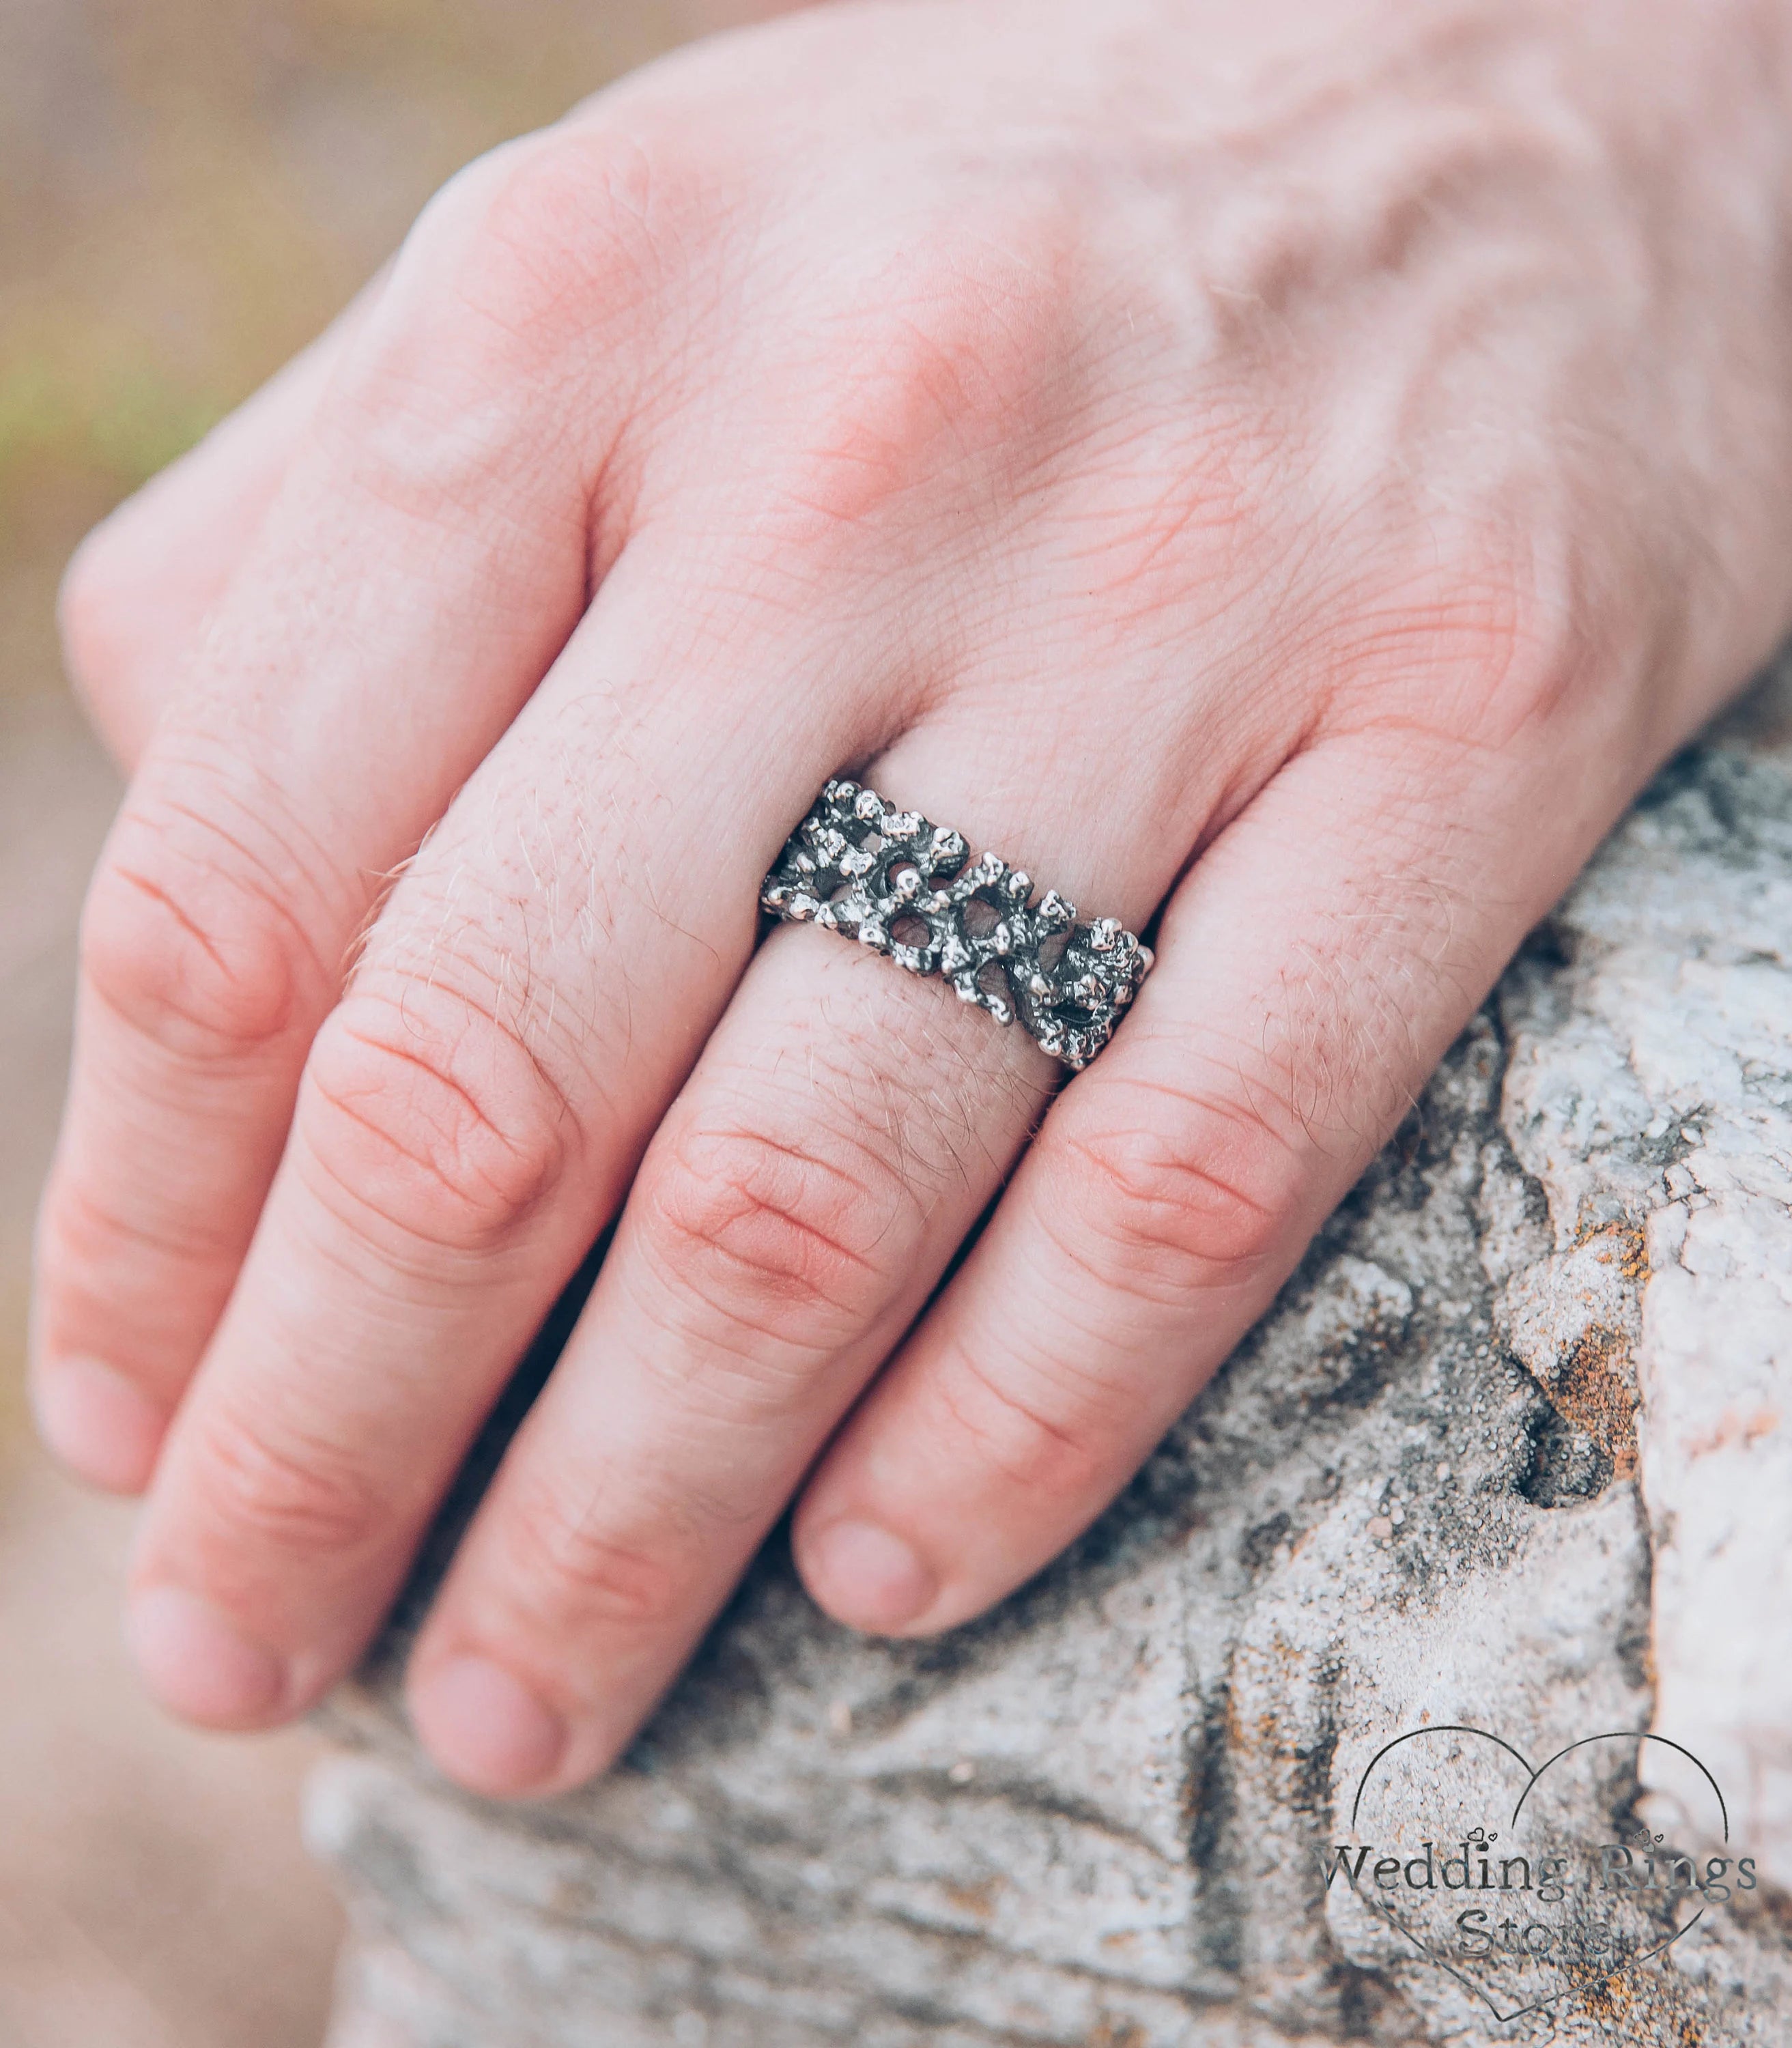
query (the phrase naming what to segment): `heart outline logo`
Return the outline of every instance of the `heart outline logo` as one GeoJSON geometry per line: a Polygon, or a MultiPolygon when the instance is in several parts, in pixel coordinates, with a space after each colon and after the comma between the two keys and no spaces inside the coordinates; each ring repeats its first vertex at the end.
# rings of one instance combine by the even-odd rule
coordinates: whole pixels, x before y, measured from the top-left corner
{"type": "MultiPolygon", "coordinates": [[[[1470,1736],[1491,1744],[1514,1761],[1526,1775],[1507,1825],[1509,1832],[1516,1825],[1538,1785],[1554,1767],[1574,1753],[1606,1742],[1653,1743],[1676,1753],[1691,1764],[1705,1782],[1716,1802],[1722,1843],[1729,1845],[1730,1826],[1727,1802],[1715,1777],[1701,1759],[1685,1746],[1651,1731],[1616,1730],[1579,1738],[1535,1766],[1515,1746],[1491,1731],[1464,1724],[1439,1724],[1406,1730],[1383,1745],[1371,1757],[1359,1778],[1351,1809],[1351,1830],[1355,1834],[1370,1780],[1391,1753],[1422,1737],[1437,1736],[1470,1736]]],[[[1388,1902],[1370,1896],[1357,1883],[1366,1852],[1362,1852],[1353,1872],[1345,1856],[1341,1864],[1352,1895],[1425,1958],[1484,2005],[1497,2025],[1505,2026],[1534,2014],[1546,2012],[1578,1988],[1572,1981],[1546,1996],[1504,2011],[1486,1984],[1439,1953],[1388,1902]]],[[[1600,1974],[1604,1979],[1627,1974],[1665,1954],[1704,1919],[1709,1906],[1703,1905],[1686,1922],[1648,1950],[1635,1951],[1600,1974]]],[[[1751,1888],[1752,1879],[1742,1882],[1744,1889],[1751,1888]]],[[[1333,1870],[1325,1879],[1328,1891],[1333,1870]]]]}

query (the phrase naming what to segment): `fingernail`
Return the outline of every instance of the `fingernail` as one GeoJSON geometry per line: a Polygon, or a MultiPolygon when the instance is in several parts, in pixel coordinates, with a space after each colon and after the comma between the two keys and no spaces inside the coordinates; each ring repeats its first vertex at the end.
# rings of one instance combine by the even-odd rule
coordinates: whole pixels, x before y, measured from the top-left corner
{"type": "Polygon", "coordinates": [[[506,1669],[482,1656],[464,1655],[448,1660],[413,1681],[410,1701],[411,1719],[425,1746],[446,1774],[468,1790],[491,1797],[518,1797],[537,1790],[550,1779],[564,1755],[568,1732],[564,1720],[506,1669]]]}
{"type": "Polygon", "coordinates": [[[867,1522],[847,1519],[827,1526],[803,1546],[803,1573],[815,1596],[828,1612],[849,1626],[874,1633],[895,1631],[914,1620],[933,1604],[940,1589],[935,1575],[907,1542],[885,1528],[867,1522]]]}
{"type": "Polygon", "coordinates": [[[142,1492],[149,1483],[168,1421],[167,1412],[124,1375],[96,1360],[74,1356],[42,1364],[31,1378],[32,1401],[40,1433],[54,1455],[77,1476],[105,1490],[127,1494],[142,1492]]]}
{"type": "Polygon", "coordinates": [[[211,1604],[176,1586],[146,1587],[132,1598],[126,1627],[128,1643],[148,1688],[163,1706],[182,1718],[209,1726],[231,1728],[261,1724],[281,1705],[288,1689],[285,1662],[273,1652],[246,1638],[211,1604]]]}

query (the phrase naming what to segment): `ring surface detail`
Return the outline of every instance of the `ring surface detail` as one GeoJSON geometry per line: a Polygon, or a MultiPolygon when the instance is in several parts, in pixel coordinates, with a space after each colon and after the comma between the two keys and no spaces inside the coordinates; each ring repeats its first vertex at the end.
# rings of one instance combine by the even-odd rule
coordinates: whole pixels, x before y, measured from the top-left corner
{"type": "Polygon", "coordinates": [[[760,890],[762,908],[783,921],[820,924],[888,956],[914,974],[944,976],[962,1000],[978,1004],[1004,1025],[1018,1020],[1043,1049],[1073,1069],[1081,1069],[1104,1047],[1154,962],[1151,950],[1111,917],[1078,923],[1075,905],[1053,890],[1034,903],[1032,878],[989,851],[972,860],[964,836],[910,811],[900,811],[854,781],[831,780],[794,831],[760,890]]]}

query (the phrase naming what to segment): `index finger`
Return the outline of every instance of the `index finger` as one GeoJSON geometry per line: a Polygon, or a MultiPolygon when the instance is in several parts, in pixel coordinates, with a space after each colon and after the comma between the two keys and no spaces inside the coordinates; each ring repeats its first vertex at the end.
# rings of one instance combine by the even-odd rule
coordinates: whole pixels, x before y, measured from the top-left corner
{"type": "MultiPolygon", "coordinates": [[[[533,274],[516,247],[515,210],[549,204],[580,178],[604,189],[600,166],[540,137],[487,161],[422,227],[355,336],[149,752],[108,842],[83,917],[82,976],[68,1107],[40,1223],[33,1391],[44,1433],[67,1463],[95,1482],[128,1491],[145,1484],[169,1415],[229,1294],[285,1138],[300,1072],[316,1027],[338,997],[349,948],[394,868],[409,856],[542,676],[580,614],[592,571],[588,487],[618,413],[612,359],[594,344],[592,309],[533,274]]],[[[589,262],[614,273],[604,303],[619,329],[640,305],[624,237],[594,231],[589,262]]]]}

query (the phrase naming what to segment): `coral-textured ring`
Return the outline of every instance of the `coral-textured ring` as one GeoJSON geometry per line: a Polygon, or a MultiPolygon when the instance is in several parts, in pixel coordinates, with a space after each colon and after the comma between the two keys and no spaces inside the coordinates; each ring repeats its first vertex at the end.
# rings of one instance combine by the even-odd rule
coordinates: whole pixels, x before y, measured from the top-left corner
{"type": "Polygon", "coordinates": [[[1151,950],[1111,917],[1080,924],[1074,904],[1053,890],[1034,903],[1031,878],[988,851],[972,861],[963,835],[890,805],[873,791],[850,781],[831,780],[793,834],[759,893],[762,908],[782,921],[815,923],[855,940],[919,976],[944,976],[962,1000],[980,1006],[1005,1026],[1018,1019],[1045,1051],[1075,1070],[1084,1067],[1106,1045],[1154,962],[1151,950]]]}

